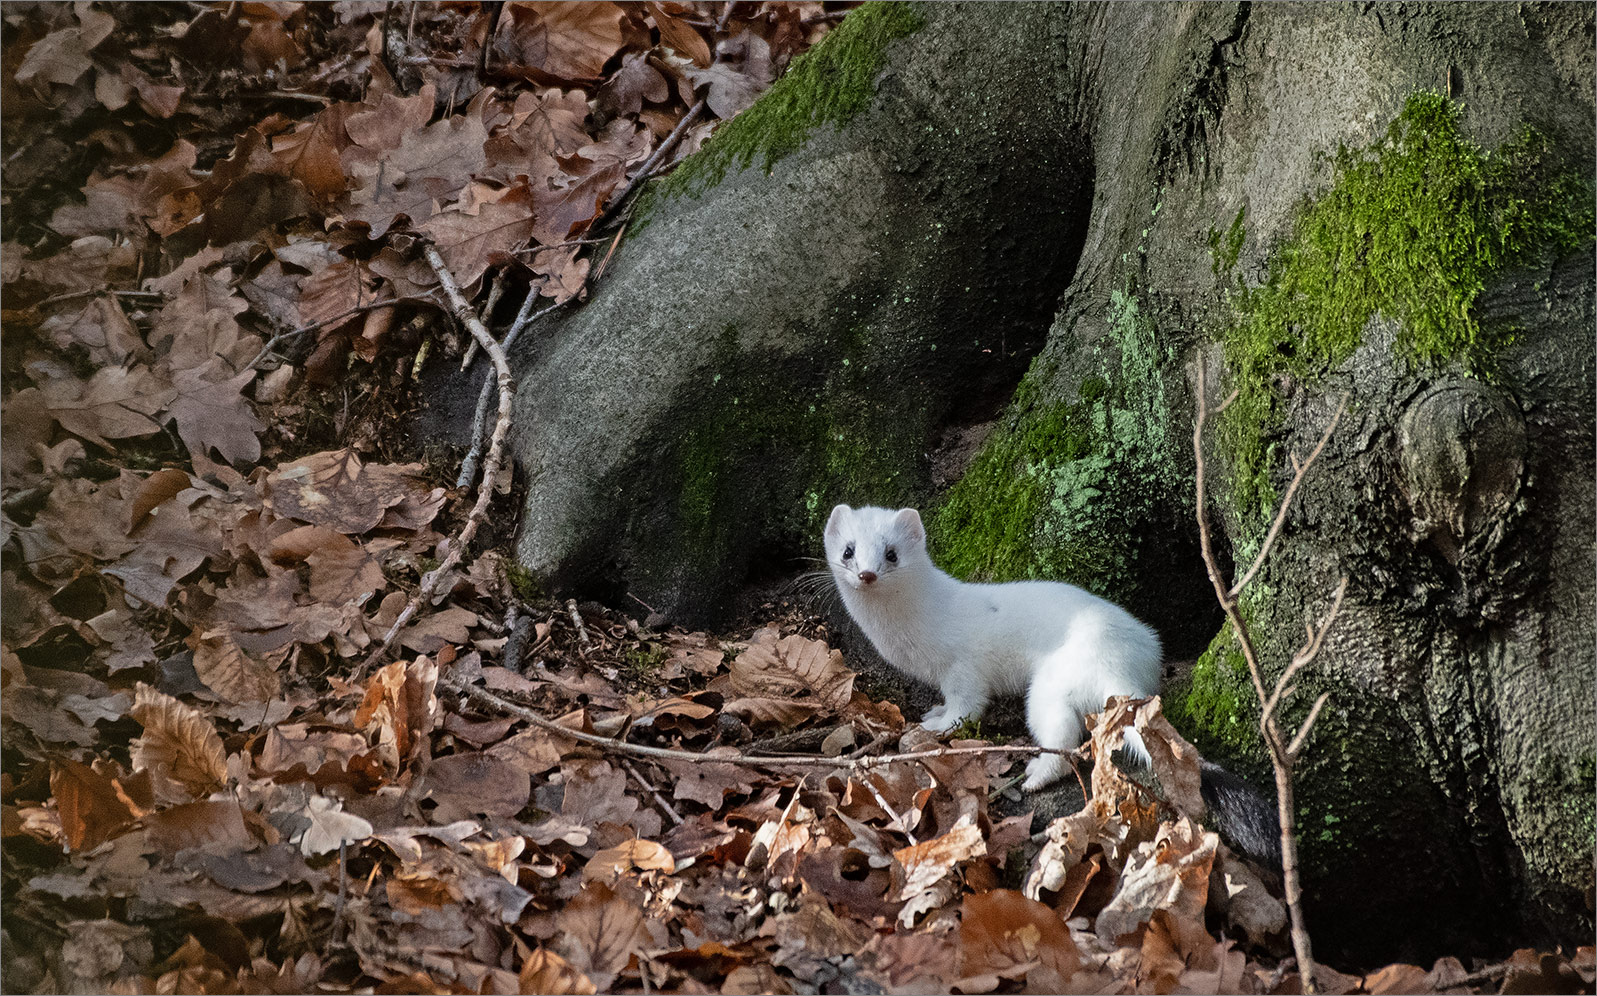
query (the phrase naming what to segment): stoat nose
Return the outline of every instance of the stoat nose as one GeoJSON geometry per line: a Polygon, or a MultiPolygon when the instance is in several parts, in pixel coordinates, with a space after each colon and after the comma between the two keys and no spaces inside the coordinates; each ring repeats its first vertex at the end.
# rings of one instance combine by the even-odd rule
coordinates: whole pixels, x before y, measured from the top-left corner
{"type": "Polygon", "coordinates": [[[858,576],[861,582],[868,585],[876,581],[878,576],[875,572],[867,570],[859,572],[858,576]]]}

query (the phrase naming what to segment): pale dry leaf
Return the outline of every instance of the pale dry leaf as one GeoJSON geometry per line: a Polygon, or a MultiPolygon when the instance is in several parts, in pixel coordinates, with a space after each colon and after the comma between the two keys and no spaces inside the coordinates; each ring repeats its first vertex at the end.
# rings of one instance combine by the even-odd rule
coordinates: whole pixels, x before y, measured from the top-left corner
{"type": "Polygon", "coordinates": [[[14,79],[19,84],[26,85],[34,83],[72,85],[92,66],[90,53],[111,34],[115,27],[115,18],[110,14],[81,5],[74,11],[79,24],[49,33],[30,47],[15,72],[14,79]]]}
{"type": "Polygon", "coordinates": [[[135,768],[149,771],[157,798],[168,804],[179,804],[201,799],[224,786],[227,780],[226,756],[221,739],[211,722],[197,710],[140,681],[136,687],[132,716],[145,727],[142,735],[134,740],[131,747],[131,758],[135,768]]]}
{"type": "Polygon", "coordinates": [[[298,842],[302,853],[307,857],[338,850],[342,845],[363,840],[372,834],[374,828],[366,819],[344,811],[339,801],[315,794],[299,814],[309,819],[310,824],[302,833],[298,842]]]}
{"type": "Polygon", "coordinates": [[[741,696],[813,701],[828,710],[840,710],[848,705],[853,693],[854,673],[844,666],[841,651],[831,649],[823,641],[811,640],[795,634],[772,642],[764,641],[752,643],[734,662],[730,670],[731,688],[741,696]]]}
{"type": "Polygon", "coordinates": [[[1151,759],[1153,770],[1165,798],[1179,815],[1201,822],[1206,811],[1201,792],[1200,756],[1196,748],[1182,737],[1162,714],[1160,699],[1156,696],[1136,708],[1133,723],[1151,759]]]}
{"type": "Polygon", "coordinates": [[[897,898],[905,901],[927,891],[951,874],[957,863],[986,854],[986,842],[979,828],[967,823],[955,827],[945,834],[895,851],[893,855],[904,869],[904,883],[897,898]]]}
{"type": "Polygon", "coordinates": [[[544,994],[548,996],[593,996],[598,991],[593,981],[555,952],[541,948],[528,953],[519,974],[520,992],[524,994],[544,994]]]}
{"type": "Polygon", "coordinates": [[[675,861],[669,851],[659,843],[644,839],[634,839],[596,853],[583,868],[582,875],[583,881],[600,881],[613,886],[619,878],[635,871],[657,871],[669,875],[675,871],[675,861]]]}

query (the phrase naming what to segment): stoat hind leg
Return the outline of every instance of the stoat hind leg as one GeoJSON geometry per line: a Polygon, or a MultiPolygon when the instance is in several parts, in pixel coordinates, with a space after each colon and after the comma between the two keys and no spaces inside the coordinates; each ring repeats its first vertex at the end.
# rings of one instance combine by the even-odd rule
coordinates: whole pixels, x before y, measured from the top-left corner
{"type": "MultiPolygon", "coordinates": [[[[1051,674],[1045,668],[1034,677],[1027,694],[1027,719],[1028,727],[1039,746],[1062,751],[1074,750],[1083,741],[1084,729],[1081,716],[1071,702],[1071,689],[1067,673],[1056,668],[1051,674]]],[[[1027,766],[1027,776],[1021,788],[1027,791],[1040,789],[1062,778],[1070,764],[1063,754],[1038,755],[1027,766]]]]}

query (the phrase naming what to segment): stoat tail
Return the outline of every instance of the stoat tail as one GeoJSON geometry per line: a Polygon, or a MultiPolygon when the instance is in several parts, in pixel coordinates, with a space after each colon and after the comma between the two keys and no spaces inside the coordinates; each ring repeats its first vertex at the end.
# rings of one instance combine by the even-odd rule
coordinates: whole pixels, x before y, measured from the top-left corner
{"type": "Polygon", "coordinates": [[[1206,822],[1232,850],[1247,858],[1273,869],[1281,867],[1280,825],[1276,803],[1250,783],[1224,768],[1209,761],[1200,761],[1200,789],[1207,811],[1206,822]]]}
{"type": "MultiPolygon", "coordinates": [[[[1276,803],[1248,781],[1215,763],[1200,759],[1200,790],[1207,812],[1205,821],[1235,853],[1273,869],[1279,869],[1281,864],[1280,826],[1276,803]]],[[[1136,730],[1128,728],[1124,732],[1124,750],[1128,763],[1146,768],[1152,763],[1144,742],[1136,730]]]]}

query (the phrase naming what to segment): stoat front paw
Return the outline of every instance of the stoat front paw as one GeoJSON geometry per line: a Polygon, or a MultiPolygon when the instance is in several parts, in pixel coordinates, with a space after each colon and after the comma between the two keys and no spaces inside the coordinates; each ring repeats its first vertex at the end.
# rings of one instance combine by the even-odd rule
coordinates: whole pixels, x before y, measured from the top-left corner
{"type": "Polygon", "coordinates": [[[1046,754],[1040,755],[1029,762],[1026,769],[1027,776],[1021,788],[1026,792],[1036,791],[1054,783],[1062,777],[1065,763],[1061,755],[1046,754]]]}
{"type": "Polygon", "coordinates": [[[941,734],[949,732],[959,726],[965,719],[964,714],[952,713],[945,708],[930,711],[923,717],[921,725],[930,732],[941,734]]]}

